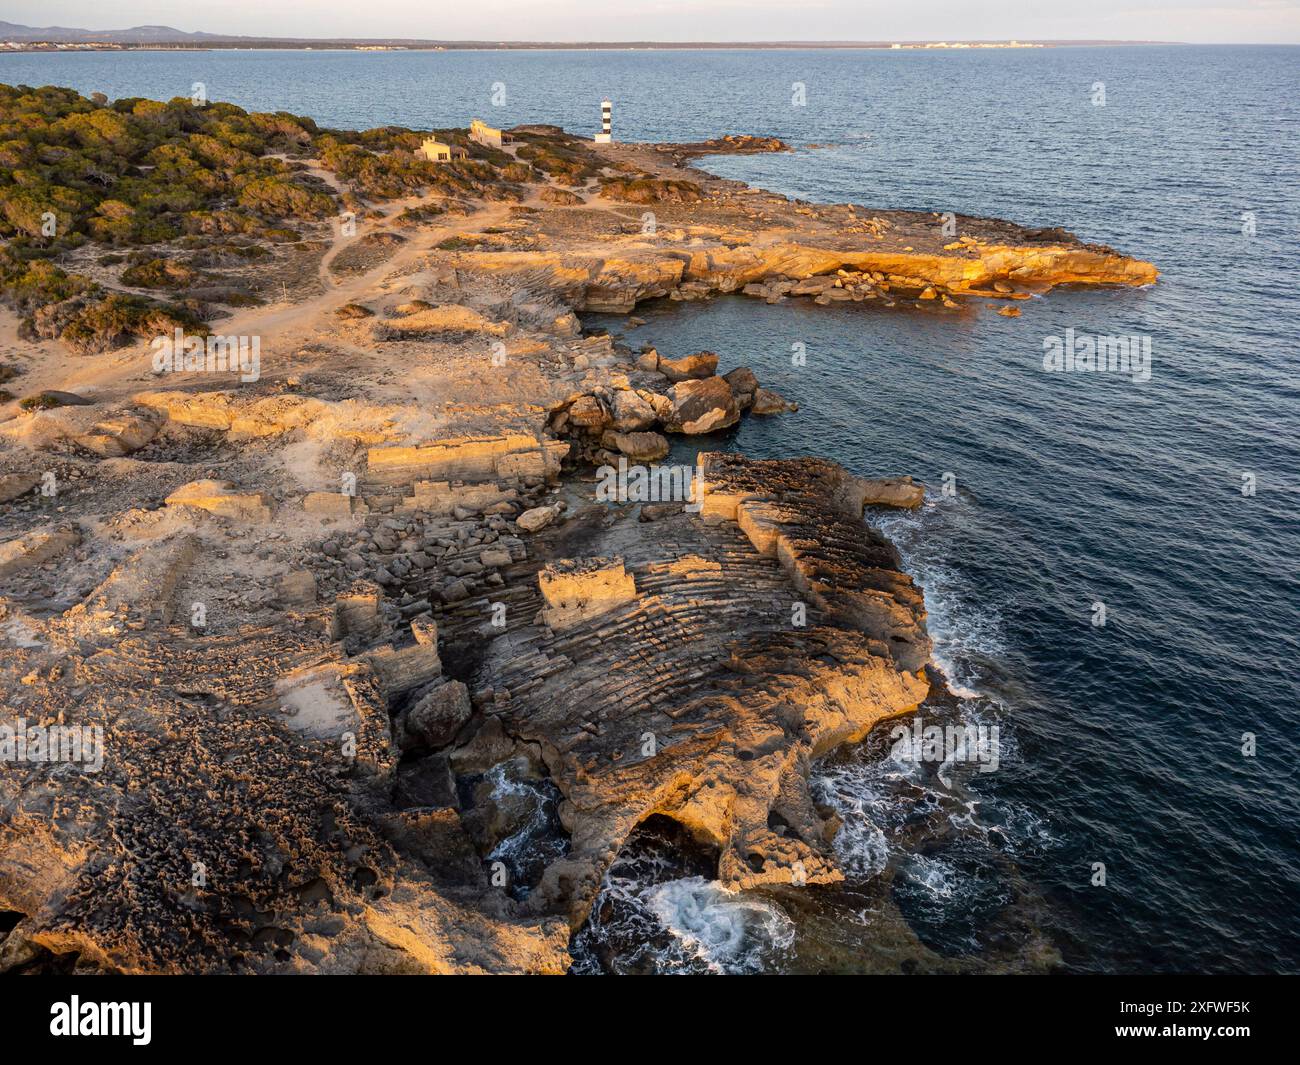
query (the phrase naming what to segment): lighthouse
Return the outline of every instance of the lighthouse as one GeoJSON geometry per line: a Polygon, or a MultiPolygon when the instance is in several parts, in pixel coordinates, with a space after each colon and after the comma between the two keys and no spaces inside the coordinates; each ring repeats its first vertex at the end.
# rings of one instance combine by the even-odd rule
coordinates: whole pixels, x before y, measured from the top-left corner
{"type": "Polygon", "coordinates": [[[602,115],[602,131],[596,135],[594,139],[596,143],[612,143],[612,103],[608,100],[604,100],[601,105],[602,115]]]}

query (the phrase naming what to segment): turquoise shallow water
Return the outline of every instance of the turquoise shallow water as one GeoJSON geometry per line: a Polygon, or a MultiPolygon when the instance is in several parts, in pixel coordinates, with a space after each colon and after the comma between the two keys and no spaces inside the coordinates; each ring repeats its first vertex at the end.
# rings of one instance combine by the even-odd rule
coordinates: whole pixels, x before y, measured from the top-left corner
{"type": "MultiPolygon", "coordinates": [[[[933,948],[950,957],[988,953],[993,914],[1027,889],[1034,897],[1034,926],[1076,971],[1300,971],[1300,789],[1293,758],[1300,722],[1295,678],[1300,614],[1300,430],[1295,281],[1300,220],[1300,48],[1155,47],[997,52],[144,53],[0,56],[0,82],[67,85],[111,95],[184,96],[201,80],[212,98],[309,114],[325,125],[463,125],[475,113],[501,124],[543,120],[592,131],[602,96],[614,99],[616,131],[628,139],[689,139],[742,131],[830,146],[786,155],[706,159],[708,169],[803,198],[998,216],[1033,225],[1059,225],[1157,263],[1163,278],[1149,290],[1053,292],[1010,320],[985,311],[954,316],[724,299],[705,305],[651,307],[630,337],[673,355],[708,347],[801,404],[799,414],[747,423],[720,444],[760,455],[826,454],[863,473],[912,473],[937,488],[950,473],[958,492],[886,525],[925,590],[940,658],[953,684],[976,696],[955,712],[1001,723],[1007,752],[998,771],[964,781],[957,798],[866,755],[822,770],[822,799],[849,813],[856,832],[840,841],[864,892],[886,865],[894,876],[890,899],[933,948]],[[1150,337],[1152,379],[1043,372],[1043,338],[1079,332],[1150,337]],[[1095,862],[1106,864],[1107,886],[1090,886],[1095,862]],[[794,82],[804,83],[807,106],[790,106],[794,82]],[[1092,625],[1094,602],[1106,604],[1106,627],[1092,625]],[[506,107],[489,103],[496,82],[505,84],[506,107]],[[1246,732],[1257,736],[1253,759],[1240,753],[1246,732]],[[1256,495],[1241,494],[1243,472],[1255,475],[1256,495]],[[805,345],[807,365],[791,365],[794,343],[805,345]]],[[[796,967],[782,920],[756,905],[739,915],[686,875],[644,902],[654,920],[680,920],[693,950],[733,951],[738,967],[796,967]],[[773,941],[766,963],[745,936],[773,941]]],[[[839,899],[844,921],[872,922],[839,899]]]]}

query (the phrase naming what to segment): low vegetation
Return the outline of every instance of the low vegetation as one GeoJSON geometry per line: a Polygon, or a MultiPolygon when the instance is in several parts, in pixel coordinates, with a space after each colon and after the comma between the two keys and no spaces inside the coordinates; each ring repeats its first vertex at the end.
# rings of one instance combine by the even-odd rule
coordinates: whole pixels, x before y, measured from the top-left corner
{"type": "Polygon", "coordinates": [[[432,131],[438,139],[466,150],[468,157],[435,165],[415,153],[428,134],[392,126],[365,131],[324,130],[302,115],[248,112],[229,103],[86,97],[68,88],[0,85],[0,296],[23,316],[23,334],[31,338],[60,338],[79,351],[103,350],[178,324],[197,329],[218,310],[213,304],[247,302],[240,288],[205,272],[213,266],[237,266],[267,253],[267,247],[304,240],[303,231],[349,210],[364,217],[367,203],[439,192],[445,206],[422,205],[401,219],[411,224],[475,199],[521,201],[525,185],[551,175],[571,185],[597,175],[590,155],[558,131],[546,129],[520,137],[519,162],[506,152],[476,144],[461,130],[432,131]],[[121,267],[116,283],[176,297],[172,303],[138,292],[116,292],[102,274],[121,267]],[[76,271],[80,262],[96,263],[95,278],[76,271]],[[319,173],[331,172],[342,194],[319,173]],[[87,257],[88,245],[104,249],[87,257]]]}

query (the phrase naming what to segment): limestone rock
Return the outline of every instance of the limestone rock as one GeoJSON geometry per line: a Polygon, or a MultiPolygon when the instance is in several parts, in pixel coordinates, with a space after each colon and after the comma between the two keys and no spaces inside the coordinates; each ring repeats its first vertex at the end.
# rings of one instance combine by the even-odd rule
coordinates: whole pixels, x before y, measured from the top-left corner
{"type": "Polygon", "coordinates": [[[675,360],[660,358],[657,370],[673,382],[709,378],[716,374],[719,357],[712,352],[702,351],[675,360]]]}
{"type": "Polygon", "coordinates": [[[37,474],[14,473],[0,476],[0,503],[7,503],[28,493],[41,483],[41,476],[37,474]]]}
{"type": "Polygon", "coordinates": [[[404,746],[420,745],[435,749],[449,745],[472,714],[468,690],[461,681],[450,680],[436,687],[419,699],[404,715],[401,722],[404,746]]]}
{"type": "Polygon", "coordinates": [[[5,578],[53,559],[78,543],[81,537],[70,528],[31,532],[0,544],[0,578],[5,578]]]}
{"type": "Polygon", "coordinates": [[[154,438],[160,427],[158,417],[126,412],[103,419],[93,425],[89,431],[75,438],[77,444],[103,457],[120,457],[136,451],[154,438]]]}
{"type": "Polygon", "coordinates": [[[277,590],[280,601],[285,606],[297,609],[309,608],[315,604],[317,596],[317,583],[315,577],[310,570],[295,570],[284,575],[278,583],[277,590]]]}
{"type": "Polygon", "coordinates": [[[443,808],[456,806],[458,802],[456,785],[447,755],[434,753],[399,765],[397,773],[397,799],[400,804],[412,807],[443,808]]]}
{"type": "Polygon", "coordinates": [[[257,522],[268,522],[271,517],[271,510],[261,493],[239,493],[230,482],[214,480],[199,480],[184,485],[165,498],[168,506],[189,506],[238,521],[257,522]]]}
{"type": "Polygon", "coordinates": [[[303,508],[308,513],[322,518],[345,520],[365,514],[368,509],[365,503],[356,497],[339,492],[310,492],[303,498],[303,508]]]}
{"type": "Polygon", "coordinates": [[[541,506],[524,511],[516,519],[517,526],[523,531],[530,533],[535,533],[541,530],[553,522],[559,512],[554,506],[541,506]]]}
{"type": "Polygon", "coordinates": [[[649,432],[635,432],[629,433],[605,432],[602,437],[602,445],[607,448],[618,451],[633,461],[643,463],[656,461],[669,455],[670,445],[667,439],[659,433],[649,432]]]}
{"type": "Polygon", "coordinates": [[[599,432],[611,424],[610,414],[595,396],[589,395],[580,396],[569,408],[568,413],[569,420],[572,425],[595,432],[599,432]]]}
{"type": "Polygon", "coordinates": [[[739,409],[731,389],[723,378],[714,376],[701,380],[682,381],[672,387],[668,394],[672,404],[672,414],[665,426],[669,431],[693,435],[716,431],[736,424],[739,419],[739,409]]]}
{"type": "Polygon", "coordinates": [[[619,432],[634,432],[650,428],[655,424],[657,417],[654,407],[634,390],[626,389],[614,392],[611,403],[612,428],[619,432]]]}
{"type": "Polygon", "coordinates": [[[539,574],[538,583],[545,605],[539,616],[543,624],[558,631],[606,613],[619,606],[634,601],[637,597],[634,578],[626,572],[623,558],[568,559],[549,564],[539,574]]]}
{"type": "Polygon", "coordinates": [[[785,399],[774,391],[760,387],[756,391],[753,398],[751,409],[751,413],[755,415],[770,415],[797,410],[797,405],[785,399]]]}
{"type": "Polygon", "coordinates": [[[722,376],[735,396],[738,407],[743,411],[749,410],[753,405],[755,394],[760,387],[753,371],[746,367],[739,367],[722,376]]]}
{"type": "Polygon", "coordinates": [[[862,488],[864,505],[877,505],[911,509],[921,506],[924,501],[924,486],[913,481],[911,476],[895,478],[873,479],[857,479],[862,488]]]}

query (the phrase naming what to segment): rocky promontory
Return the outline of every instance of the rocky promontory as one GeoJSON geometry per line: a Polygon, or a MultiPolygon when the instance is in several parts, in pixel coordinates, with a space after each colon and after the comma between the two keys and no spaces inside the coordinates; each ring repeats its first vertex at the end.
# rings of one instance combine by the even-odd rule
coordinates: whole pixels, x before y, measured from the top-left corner
{"type": "Polygon", "coordinates": [[[415,155],[425,131],[322,131],[307,119],[148,101],[95,102],[61,89],[0,92],[0,103],[41,142],[4,144],[52,191],[71,178],[41,160],[82,151],[88,123],[117,138],[96,182],[48,192],[64,230],[49,239],[27,224],[31,193],[0,185],[7,243],[0,255],[0,516],[0,970],[124,972],[562,972],[609,869],[639,825],[668,818],[698,845],[723,889],[835,883],[835,814],[814,804],[806,782],[813,761],[922,703],[933,685],[923,596],[864,509],[921,506],[925,488],[896,469],[850,471],[818,458],[755,460],[727,450],[727,433],[749,417],[799,418],[795,406],[763,385],[740,351],[637,351],[581,319],[590,312],[632,313],[642,301],[742,296],[962,314],[1010,305],[1059,284],[1150,284],[1155,268],[1067,234],[984,219],[803,203],[710,176],[688,164],[707,152],[786,150],[767,138],[728,138],[692,145],[596,145],[549,126],[520,127],[506,149],[483,149],[459,130],[433,131],[468,154],[438,166],[415,155]],[[148,195],[164,162],[185,198],[148,195]]]}

